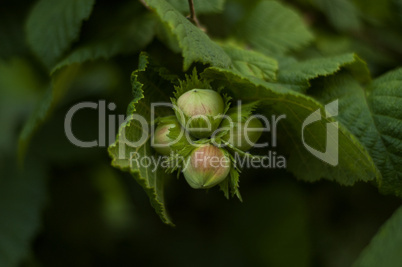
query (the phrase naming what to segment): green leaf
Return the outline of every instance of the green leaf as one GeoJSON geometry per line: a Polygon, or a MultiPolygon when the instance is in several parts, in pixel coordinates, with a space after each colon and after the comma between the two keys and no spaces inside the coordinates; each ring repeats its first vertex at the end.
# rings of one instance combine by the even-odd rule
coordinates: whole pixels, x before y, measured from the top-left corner
{"type": "Polygon", "coordinates": [[[60,106],[73,98],[87,97],[92,94],[113,90],[118,84],[119,75],[113,65],[102,63],[92,64],[89,63],[81,65],[77,64],[70,65],[58,71],[53,75],[50,84],[46,84],[46,89],[39,100],[36,104],[36,108],[30,114],[23,127],[19,137],[18,152],[19,160],[23,161],[27,149],[33,136],[36,132],[52,115],[54,110],[60,106]]]}
{"type": "Polygon", "coordinates": [[[0,137],[0,154],[14,154],[15,147],[18,137],[17,129],[20,122],[20,118],[27,116],[34,106],[38,94],[42,86],[42,82],[38,79],[39,75],[28,62],[19,58],[13,58],[6,62],[0,61],[0,92],[1,96],[0,101],[0,123],[2,129],[2,133],[0,137]]]}
{"type": "Polygon", "coordinates": [[[0,170],[0,212],[1,216],[0,225],[0,266],[18,266],[31,250],[31,242],[38,230],[41,223],[41,212],[45,204],[46,186],[45,172],[39,163],[31,159],[31,160],[24,171],[17,170],[13,163],[5,161],[1,162],[3,166],[0,170]]]}
{"type": "Polygon", "coordinates": [[[366,92],[359,83],[352,78],[349,74],[342,73],[336,76],[325,79],[315,84],[311,94],[324,103],[330,102],[334,99],[339,99],[339,120],[344,125],[353,133],[368,150],[382,175],[378,181],[378,186],[383,193],[392,193],[398,196],[402,197],[402,100],[402,69],[398,69],[387,74],[375,80],[366,92]]]}
{"type": "Polygon", "coordinates": [[[243,49],[240,47],[233,44],[222,44],[221,46],[231,59],[232,65],[232,69],[242,75],[255,77],[263,80],[270,81],[276,81],[276,73],[278,69],[278,64],[276,60],[258,52],[250,50],[243,49]]]}
{"type": "Polygon", "coordinates": [[[209,39],[209,37],[201,30],[195,26],[178,11],[167,2],[164,0],[144,0],[153,11],[154,11],[161,21],[166,29],[176,38],[181,49],[184,60],[183,65],[184,71],[188,70],[192,63],[199,62],[225,68],[230,65],[230,59],[219,45],[209,39]]]}
{"type": "Polygon", "coordinates": [[[83,45],[75,49],[53,68],[51,72],[53,73],[63,67],[76,63],[82,63],[89,60],[108,59],[119,54],[133,53],[140,50],[153,40],[155,32],[155,19],[148,14],[137,16],[129,25],[126,25],[113,36],[105,40],[104,38],[99,40],[93,41],[83,45]]]}
{"type": "Polygon", "coordinates": [[[232,197],[237,196],[240,201],[242,201],[242,198],[239,189],[239,177],[240,179],[239,171],[232,167],[230,171],[230,177],[227,178],[231,180],[230,181],[229,183],[232,197]]]}
{"type": "MultiPolygon", "coordinates": [[[[194,3],[194,7],[196,14],[201,14],[218,13],[222,12],[225,2],[225,0],[195,0],[194,3]]],[[[189,5],[187,0],[167,0],[171,5],[184,14],[189,14],[189,5]]]]}
{"type": "Polygon", "coordinates": [[[374,125],[377,135],[378,144],[369,149],[376,163],[382,174],[382,178],[379,185],[381,191],[385,193],[393,193],[402,198],[402,107],[402,67],[384,75],[374,81],[367,94],[367,103],[371,112],[374,125]]]}
{"type": "Polygon", "coordinates": [[[388,267],[399,267],[401,263],[402,235],[402,207],[398,208],[390,219],[382,226],[378,232],[371,241],[369,245],[365,248],[356,261],[353,265],[353,267],[375,267],[379,266],[388,267]]]}
{"type": "Polygon", "coordinates": [[[370,73],[364,61],[360,59],[357,55],[351,53],[337,56],[329,57],[316,58],[300,62],[295,61],[289,61],[281,65],[278,76],[279,82],[286,84],[288,84],[297,91],[305,92],[310,85],[309,81],[318,77],[331,75],[339,71],[343,68],[345,68],[351,71],[360,82],[365,83],[370,82],[370,73]]]}
{"type": "Polygon", "coordinates": [[[42,98],[39,102],[35,111],[31,113],[21,132],[19,139],[18,152],[19,159],[22,161],[24,157],[31,139],[34,134],[43,123],[47,120],[51,113],[63,98],[66,94],[78,73],[80,68],[75,65],[73,65],[59,72],[53,77],[52,83],[53,84],[49,85],[42,98]]]}
{"type": "MultiPolygon", "coordinates": [[[[338,165],[333,166],[313,156],[304,146],[302,142],[302,131],[304,131],[305,140],[307,144],[320,151],[326,151],[327,131],[328,123],[335,123],[334,118],[323,115],[321,120],[314,123],[303,129],[302,126],[307,117],[318,110],[325,115],[324,106],[312,98],[283,87],[272,87],[271,84],[260,80],[242,76],[229,70],[211,67],[205,70],[202,76],[215,80],[217,84],[225,86],[234,102],[241,100],[245,102],[260,101],[259,111],[269,119],[275,114],[277,118],[282,115],[287,115],[277,123],[277,134],[278,142],[275,146],[272,142],[269,148],[263,150],[267,152],[279,149],[284,155],[289,155],[287,167],[297,178],[312,182],[324,178],[335,181],[344,185],[351,185],[358,181],[368,181],[380,176],[370,156],[366,150],[352,134],[345,127],[339,126],[339,140],[338,144],[339,160],[338,165]]],[[[336,137],[331,134],[327,138],[331,140],[336,137]]]]}
{"type": "MultiPolygon", "coordinates": [[[[141,116],[150,124],[152,123],[151,119],[151,103],[160,102],[169,102],[168,89],[173,90],[173,85],[167,80],[160,76],[157,69],[149,66],[148,58],[146,54],[141,54],[140,57],[138,70],[133,72],[132,77],[133,94],[134,98],[129,107],[128,118],[121,126],[115,142],[109,148],[109,153],[112,158],[112,165],[117,168],[130,172],[135,179],[143,188],[150,199],[151,204],[164,223],[171,225],[173,224],[167,213],[164,201],[164,182],[169,175],[159,166],[152,162],[151,166],[146,167],[136,160],[136,158],[152,157],[158,159],[157,153],[151,148],[149,135],[142,143],[135,146],[126,141],[137,141],[145,134],[149,134],[149,129],[144,129],[135,117],[141,116]]],[[[163,117],[170,114],[158,112],[154,115],[163,117]]],[[[172,110],[170,115],[174,114],[172,110]]]]}
{"type": "Polygon", "coordinates": [[[286,53],[292,50],[297,50],[302,48],[308,44],[314,39],[312,34],[305,25],[301,17],[296,12],[276,1],[269,1],[263,0],[257,4],[240,24],[237,36],[240,40],[250,44],[253,48],[266,54],[266,55],[275,56],[286,53]]]}
{"type": "Polygon", "coordinates": [[[0,43],[0,59],[8,59],[25,53],[27,49],[25,42],[24,25],[25,16],[25,12],[24,8],[19,3],[11,5],[7,5],[7,8],[2,8],[0,11],[0,40],[2,40],[0,43]]]}
{"type": "Polygon", "coordinates": [[[314,5],[324,13],[327,17],[329,21],[337,30],[342,31],[358,31],[361,26],[360,15],[352,0],[313,0],[314,5]]]}
{"type": "Polygon", "coordinates": [[[40,0],[33,8],[27,20],[27,39],[29,44],[33,50],[44,63],[47,67],[51,67],[61,57],[74,41],[78,38],[82,22],[90,16],[95,0],[61,0],[56,3],[51,0],[40,0]]]}
{"type": "Polygon", "coordinates": [[[333,34],[328,34],[328,32],[320,32],[317,38],[316,43],[317,49],[324,55],[329,56],[338,55],[351,52],[352,51],[367,62],[369,68],[373,76],[376,76],[376,74],[382,74],[384,70],[389,68],[389,66],[394,66],[398,65],[398,59],[393,56],[389,51],[381,49],[381,50],[376,47],[374,47],[366,41],[357,39],[351,39],[346,36],[333,34]]]}
{"type": "Polygon", "coordinates": [[[399,0],[386,0],[381,2],[381,5],[378,5],[378,1],[374,0],[352,0],[352,4],[357,8],[357,15],[360,16],[360,20],[368,21],[371,25],[382,26],[389,21],[390,18],[395,18],[399,15],[402,14],[398,8],[397,9],[398,2],[402,2],[399,0]]]}
{"type": "Polygon", "coordinates": [[[397,6],[398,12],[397,12],[399,15],[400,22],[402,23],[402,0],[396,0],[395,3],[397,6]]]}

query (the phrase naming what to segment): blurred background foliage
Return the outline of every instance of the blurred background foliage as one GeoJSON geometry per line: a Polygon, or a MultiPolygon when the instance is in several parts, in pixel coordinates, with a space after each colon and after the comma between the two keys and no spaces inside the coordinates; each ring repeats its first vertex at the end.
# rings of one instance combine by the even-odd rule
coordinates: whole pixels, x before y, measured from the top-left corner
{"type": "MultiPolygon", "coordinates": [[[[130,175],[110,167],[110,159],[105,148],[77,148],[67,140],[64,130],[64,117],[70,107],[81,101],[104,101],[116,103],[117,108],[107,114],[124,114],[131,99],[130,73],[136,68],[139,52],[145,49],[157,61],[180,74],[182,67],[182,57],[175,52],[175,45],[144,6],[139,1],[74,1],[87,6],[77,13],[85,20],[80,31],[69,29],[63,38],[72,40],[66,47],[58,43],[46,30],[56,25],[41,25],[42,16],[44,21],[64,10],[66,1],[47,1],[2,0],[0,8],[0,266],[227,266],[350,266],[382,225],[402,202],[397,197],[380,195],[375,187],[360,182],[353,187],[344,187],[325,181],[309,184],[298,181],[286,171],[245,170],[242,174],[241,187],[244,202],[226,200],[218,190],[202,191],[191,190],[183,179],[167,181],[166,202],[177,227],[173,228],[163,224],[150,206],[148,197],[130,175]],[[22,140],[19,148],[26,152],[23,169],[18,158],[18,138],[22,140]],[[48,7],[49,13],[33,14],[39,5],[48,7]],[[50,94],[53,100],[44,107],[37,104],[50,94]],[[34,38],[48,34],[48,44],[40,43],[34,38]],[[40,114],[31,125],[28,118],[34,113],[40,114]],[[51,84],[62,87],[55,96],[51,84]]],[[[316,40],[303,50],[293,54],[300,59],[354,51],[366,61],[374,78],[402,64],[402,1],[394,0],[290,0],[282,2],[300,13],[316,36],[316,40]]],[[[243,17],[258,0],[219,0],[213,5],[196,7],[200,21],[212,38],[225,39],[235,35],[243,17]]],[[[74,120],[73,131],[80,140],[92,140],[98,137],[98,114],[97,110],[85,109],[74,120]]],[[[187,0],[170,0],[182,13],[187,14],[187,0]]]]}

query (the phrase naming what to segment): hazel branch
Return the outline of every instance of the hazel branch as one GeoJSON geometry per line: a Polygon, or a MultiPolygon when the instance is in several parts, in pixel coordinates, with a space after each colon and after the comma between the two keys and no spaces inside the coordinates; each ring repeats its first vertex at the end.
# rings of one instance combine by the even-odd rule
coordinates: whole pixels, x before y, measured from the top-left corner
{"type": "Polygon", "coordinates": [[[188,0],[189,6],[190,14],[187,18],[194,24],[199,28],[205,32],[205,28],[200,24],[195,12],[194,4],[193,0],[188,0]]]}

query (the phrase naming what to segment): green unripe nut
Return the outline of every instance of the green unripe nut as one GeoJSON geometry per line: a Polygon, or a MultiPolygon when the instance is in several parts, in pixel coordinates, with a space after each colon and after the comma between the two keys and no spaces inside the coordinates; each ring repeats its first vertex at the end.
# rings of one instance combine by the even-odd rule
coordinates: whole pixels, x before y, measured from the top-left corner
{"type": "Polygon", "coordinates": [[[173,122],[159,124],[156,128],[153,137],[152,143],[151,143],[153,148],[159,153],[163,155],[169,155],[172,151],[171,147],[168,145],[174,141],[174,140],[168,137],[169,131],[172,128],[177,127],[181,127],[178,122],[171,121],[173,122]]]}
{"type": "Polygon", "coordinates": [[[231,122],[225,119],[220,126],[223,128],[228,128],[229,132],[221,138],[227,142],[228,142],[235,147],[243,151],[246,151],[252,148],[262,135],[262,130],[263,126],[259,119],[255,117],[251,117],[248,121],[244,122],[231,122]]]}
{"type": "Polygon", "coordinates": [[[177,111],[176,112],[177,117],[181,124],[189,131],[191,135],[197,138],[204,138],[210,136],[218,127],[222,119],[219,115],[223,115],[225,106],[224,102],[220,94],[213,90],[207,89],[193,89],[180,96],[177,100],[177,107],[183,114],[177,111]]]}
{"type": "Polygon", "coordinates": [[[210,144],[206,144],[193,150],[189,157],[183,172],[186,180],[191,187],[195,189],[205,189],[210,188],[218,184],[224,180],[228,176],[231,166],[231,162],[225,150],[210,144]]]}

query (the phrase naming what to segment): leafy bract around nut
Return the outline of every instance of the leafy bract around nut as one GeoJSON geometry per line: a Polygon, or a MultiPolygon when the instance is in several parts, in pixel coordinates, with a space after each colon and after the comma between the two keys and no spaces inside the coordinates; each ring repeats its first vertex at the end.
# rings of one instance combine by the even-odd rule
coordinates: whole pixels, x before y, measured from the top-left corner
{"type": "Polygon", "coordinates": [[[254,146],[261,136],[263,131],[263,126],[260,120],[255,116],[253,114],[259,102],[254,102],[242,105],[240,102],[236,107],[230,109],[219,127],[226,132],[221,138],[223,141],[228,143],[232,146],[242,151],[246,151],[250,149],[254,146]]]}
{"type": "Polygon", "coordinates": [[[193,89],[180,96],[177,102],[178,107],[188,116],[193,117],[191,116],[196,116],[201,114],[204,115],[215,116],[219,114],[223,113],[224,108],[224,104],[221,96],[215,91],[208,89],[193,89]]]}
{"type": "Polygon", "coordinates": [[[224,107],[224,103],[222,97],[215,91],[208,89],[192,89],[179,97],[177,101],[177,108],[176,113],[180,122],[190,133],[192,135],[197,138],[205,138],[211,135],[218,127],[222,119],[221,115],[223,115],[224,107]]]}
{"type": "Polygon", "coordinates": [[[205,189],[210,188],[222,182],[228,175],[231,169],[231,161],[225,150],[210,144],[206,144],[193,150],[188,160],[187,165],[184,169],[183,172],[186,180],[191,187],[197,189],[205,189]]]}
{"type": "Polygon", "coordinates": [[[259,119],[255,117],[251,117],[250,119],[245,122],[240,121],[240,122],[224,120],[221,126],[223,127],[227,127],[230,129],[227,134],[222,137],[222,140],[228,142],[235,147],[243,151],[246,151],[250,149],[254,146],[261,136],[263,126],[259,119]]]}
{"type": "Polygon", "coordinates": [[[193,137],[200,138],[207,138],[218,128],[224,115],[229,108],[229,102],[230,98],[225,95],[221,95],[218,91],[213,90],[208,81],[199,79],[195,68],[192,75],[186,75],[186,80],[180,81],[180,85],[175,87],[176,91],[174,94],[176,98],[170,98],[175,108],[175,113],[179,122],[193,137]]]}
{"type": "Polygon", "coordinates": [[[176,118],[172,116],[171,117],[167,117],[159,123],[155,130],[154,134],[153,132],[152,146],[157,152],[163,155],[168,155],[172,153],[173,151],[171,147],[171,144],[173,144],[175,140],[169,136],[169,132],[171,128],[176,128],[176,126],[179,130],[181,127],[176,118]]]}

